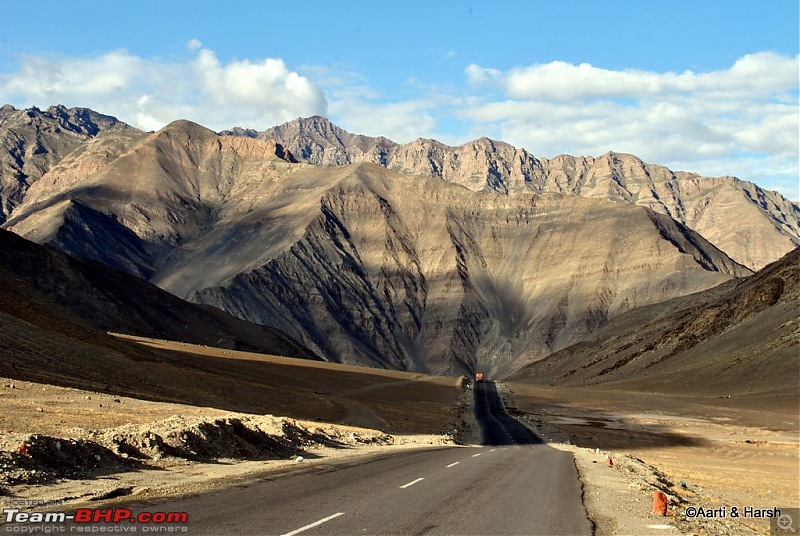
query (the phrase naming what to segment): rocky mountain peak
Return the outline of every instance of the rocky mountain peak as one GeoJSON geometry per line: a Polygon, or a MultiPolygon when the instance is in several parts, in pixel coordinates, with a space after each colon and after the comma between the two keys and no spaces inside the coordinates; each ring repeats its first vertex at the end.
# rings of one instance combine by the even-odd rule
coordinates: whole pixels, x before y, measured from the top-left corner
{"type": "Polygon", "coordinates": [[[592,333],[610,318],[637,306],[695,292],[747,272],[695,233],[643,207],[531,190],[525,183],[535,176],[545,188],[544,165],[523,149],[484,138],[455,148],[427,139],[404,145],[349,133],[318,117],[277,126],[271,136],[219,135],[191,121],[177,120],[155,133],[126,138],[116,131],[85,139],[32,187],[4,227],[77,256],[91,258],[140,276],[177,295],[222,308],[243,319],[279,328],[329,360],[449,374],[480,370],[498,374],[514,370],[521,355],[532,361],[592,333]],[[300,160],[318,159],[322,166],[286,164],[297,146],[300,160]],[[354,165],[334,167],[336,161],[354,165]]]}
{"type": "Polygon", "coordinates": [[[461,185],[474,191],[487,191],[507,195],[532,193],[558,193],[639,205],[669,216],[704,235],[736,260],[752,269],[759,269],[800,244],[800,207],[776,192],[768,192],[749,182],[730,177],[703,177],[695,173],[675,172],[663,166],[646,163],[635,155],[610,151],[597,157],[561,155],[549,159],[535,156],[524,149],[484,137],[453,147],[432,139],[420,138],[404,145],[385,139],[351,134],[321,116],[309,118],[301,118],[257,134],[262,139],[274,138],[286,147],[301,161],[316,165],[338,166],[361,162],[372,162],[405,174],[428,175],[461,185]]]}
{"type": "Polygon", "coordinates": [[[179,119],[170,123],[158,131],[153,134],[158,137],[177,135],[191,139],[203,140],[216,138],[217,134],[212,130],[191,121],[183,119],[179,119]]]}
{"type": "Polygon", "coordinates": [[[275,128],[276,132],[281,132],[286,135],[309,136],[319,141],[324,141],[343,146],[353,145],[357,146],[364,145],[359,143],[363,139],[378,139],[365,136],[355,135],[348,132],[324,117],[316,115],[306,118],[299,118],[290,122],[286,123],[275,128]]]}
{"type": "MultiPolygon", "coordinates": [[[[320,115],[307,118],[299,118],[251,136],[261,139],[274,139],[300,161],[316,165],[339,166],[362,162],[374,162],[385,166],[387,155],[396,144],[383,137],[374,137],[351,134],[320,115]]],[[[225,133],[231,135],[252,135],[248,132],[234,129],[225,133]]]]}
{"type": "Polygon", "coordinates": [[[19,110],[10,105],[4,105],[0,110],[0,223],[5,222],[10,214],[26,195],[27,189],[71,152],[91,140],[106,132],[123,133],[123,136],[136,136],[140,131],[111,116],[105,115],[86,108],[68,108],[63,105],[50,106],[45,111],[35,107],[19,110]]]}
{"type": "Polygon", "coordinates": [[[333,123],[328,119],[322,116],[316,115],[306,118],[298,118],[295,120],[300,130],[309,130],[313,132],[325,132],[344,133],[344,130],[333,123]]]}
{"type": "Polygon", "coordinates": [[[220,131],[218,134],[222,136],[233,136],[255,138],[257,137],[259,133],[257,130],[250,128],[244,128],[237,126],[231,129],[227,130],[220,131]]]}
{"type": "Polygon", "coordinates": [[[156,142],[179,143],[187,149],[199,144],[216,144],[222,150],[223,145],[232,148],[237,152],[251,154],[249,155],[273,156],[290,163],[298,163],[298,161],[286,147],[274,139],[260,139],[256,136],[248,135],[243,129],[239,129],[239,134],[232,134],[236,129],[218,134],[210,129],[188,120],[175,120],[150,136],[156,142]]]}
{"type": "Polygon", "coordinates": [[[91,137],[95,136],[102,131],[133,128],[114,117],[102,114],[87,108],[69,108],[60,104],[48,107],[45,111],[35,107],[23,110],[18,110],[10,105],[4,105],[0,110],[0,128],[18,128],[28,125],[48,131],[56,129],[91,137]]]}

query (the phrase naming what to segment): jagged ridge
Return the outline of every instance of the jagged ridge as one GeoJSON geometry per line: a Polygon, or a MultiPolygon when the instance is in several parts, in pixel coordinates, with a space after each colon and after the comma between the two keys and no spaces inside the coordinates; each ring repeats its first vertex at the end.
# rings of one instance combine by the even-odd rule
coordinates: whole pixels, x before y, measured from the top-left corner
{"type": "Polygon", "coordinates": [[[220,136],[192,122],[177,121],[157,132],[129,140],[107,156],[95,146],[105,141],[99,135],[35,183],[5,226],[34,240],[97,259],[144,277],[175,294],[220,307],[240,317],[279,328],[329,360],[421,371],[456,373],[480,369],[499,376],[582,339],[619,314],[639,306],[702,290],[748,272],[690,229],[645,207],[569,195],[520,191],[510,195],[486,195],[430,175],[401,174],[374,164],[328,167],[294,163],[280,143],[241,136],[220,136]]]}
{"type": "Polygon", "coordinates": [[[108,131],[138,131],[113,117],[104,115],[85,108],[67,108],[62,105],[52,106],[43,111],[35,107],[27,110],[18,110],[8,104],[0,107],[0,224],[6,221],[14,208],[22,202],[30,186],[67,155],[89,139],[108,131]]]}
{"type": "Polygon", "coordinates": [[[372,162],[403,173],[433,175],[476,191],[492,191],[505,194],[530,192],[543,193],[560,193],[637,204],[669,216],[699,232],[734,259],[752,269],[758,269],[775,260],[800,244],[800,207],[777,193],[764,190],[754,184],[731,177],[709,178],[686,172],[674,172],[665,167],[645,163],[633,155],[610,152],[597,158],[562,155],[551,159],[535,157],[524,149],[483,138],[453,148],[434,140],[420,139],[401,145],[385,139],[350,134],[323,118],[316,116],[308,119],[298,119],[262,132],[235,129],[224,133],[275,140],[284,145],[302,161],[319,165],[342,165],[361,162],[372,162]]]}
{"type": "Polygon", "coordinates": [[[705,292],[638,309],[615,319],[587,340],[564,349],[515,373],[514,379],[570,385],[596,384],[613,382],[635,389],[661,389],[690,392],[698,389],[707,394],[751,394],[761,392],[796,392],[800,371],[797,355],[800,342],[800,247],[747,279],[729,283],[705,292]]]}

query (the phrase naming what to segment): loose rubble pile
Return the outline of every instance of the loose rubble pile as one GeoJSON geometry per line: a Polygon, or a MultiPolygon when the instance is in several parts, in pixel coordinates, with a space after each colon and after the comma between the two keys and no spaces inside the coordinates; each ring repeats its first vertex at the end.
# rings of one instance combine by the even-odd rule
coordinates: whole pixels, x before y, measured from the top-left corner
{"type": "Polygon", "coordinates": [[[44,484],[60,479],[88,478],[116,472],[159,467],[160,461],[177,460],[199,461],[292,459],[304,454],[308,458],[307,451],[322,447],[346,449],[359,445],[386,445],[394,443],[394,438],[388,434],[360,432],[327,425],[311,429],[291,419],[251,415],[237,414],[211,420],[178,416],[146,425],[129,425],[102,431],[73,430],[72,438],[60,438],[37,434],[8,438],[0,446],[0,489],[19,484],[44,484]]]}

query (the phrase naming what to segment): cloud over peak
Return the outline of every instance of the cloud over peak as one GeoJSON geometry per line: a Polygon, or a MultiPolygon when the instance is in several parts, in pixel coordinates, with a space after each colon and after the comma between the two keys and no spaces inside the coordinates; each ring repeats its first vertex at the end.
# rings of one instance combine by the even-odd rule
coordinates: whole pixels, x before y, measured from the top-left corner
{"type": "Polygon", "coordinates": [[[760,52],[742,56],[728,68],[707,72],[658,72],[630,69],[616,70],[600,68],[586,63],[574,64],[559,61],[514,68],[504,71],[472,64],[465,69],[466,79],[477,93],[486,88],[491,94],[461,111],[461,115],[487,132],[544,156],[565,153],[595,155],[611,150],[633,153],[648,161],[712,175],[734,174],[745,178],[774,180],[773,185],[796,200],[798,149],[798,86],[800,56],[791,57],[770,52],[760,52]]]}
{"type": "Polygon", "coordinates": [[[62,103],[72,106],[89,106],[104,112],[111,113],[146,130],[157,129],[177,118],[191,119],[217,130],[239,125],[260,128],[266,128],[297,117],[327,113],[327,102],[323,91],[304,77],[288,68],[282,59],[268,58],[256,61],[236,60],[221,62],[213,51],[202,47],[201,42],[193,38],[186,46],[195,56],[185,61],[168,61],[142,58],[119,49],[95,57],[48,59],[36,56],[21,57],[19,71],[0,74],[0,100],[24,106],[62,103]]]}
{"type": "Polygon", "coordinates": [[[575,64],[559,61],[510,69],[505,72],[472,64],[465,70],[469,81],[476,85],[489,85],[501,90],[509,97],[517,99],[536,99],[562,101],[595,98],[634,98],[659,97],[696,92],[731,91],[738,93],[751,93],[767,91],[785,91],[797,87],[798,59],[779,55],[771,52],[761,52],[743,56],[728,69],[706,73],[696,73],[690,70],[679,73],[672,72],[660,73],[635,69],[613,70],[596,67],[587,63],[575,64]]]}
{"type": "MultiPolygon", "coordinates": [[[[236,126],[265,129],[301,116],[326,115],[351,132],[386,136],[400,143],[430,136],[453,145],[483,136],[504,140],[546,158],[561,154],[597,155],[612,151],[632,153],[649,162],[711,175],[736,175],[798,199],[797,180],[800,139],[798,128],[798,85],[800,58],[766,51],[744,55],[726,67],[711,71],[658,72],[640,69],[610,69],[589,64],[554,61],[501,70],[489,65],[469,64],[457,80],[436,84],[414,72],[406,73],[411,82],[388,91],[347,65],[304,65],[300,74],[279,57],[224,59],[195,38],[186,42],[182,57],[175,59],[145,58],[120,49],[89,57],[20,56],[18,69],[0,74],[0,103],[45,107],[55,103],[91,107],[147,130],[155,130],[178,118],[190,119],[218,131],[236,126]]],[[[451,64],[465,55],[447,52],[451,64]]]]}

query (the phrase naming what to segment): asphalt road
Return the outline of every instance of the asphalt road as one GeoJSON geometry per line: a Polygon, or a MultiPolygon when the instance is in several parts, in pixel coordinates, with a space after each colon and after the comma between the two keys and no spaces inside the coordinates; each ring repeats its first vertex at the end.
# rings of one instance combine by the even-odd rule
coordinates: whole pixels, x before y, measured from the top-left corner
{"type": "Polygon", "coordinates": [[[141,507],[131,506],[132,511],[188,512],[188,535],[249,534],[357,535],[390,534],[413,535],[592,534],[581,500],[581,490],[572,456],[542,444],[539,438],[506,414],[492,384],[486,382],[475,389],[476,410],[483,422],[488,445],[477,447],[447,447],[393,454],[341,465],[313,464],[296,473],[263,478],[215,492],[141,507]]]}
{"type": "Polygon", "coordinates": [[[474,403],[475,413],[481,427],[484,445],[533,445],[543,443],[542,439],[533,432],[507,413],[500,398],[497,393],[494,382],[475,382],[474,387],[474,403]]]}

